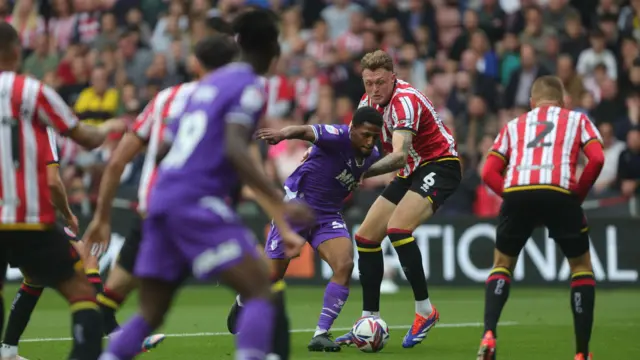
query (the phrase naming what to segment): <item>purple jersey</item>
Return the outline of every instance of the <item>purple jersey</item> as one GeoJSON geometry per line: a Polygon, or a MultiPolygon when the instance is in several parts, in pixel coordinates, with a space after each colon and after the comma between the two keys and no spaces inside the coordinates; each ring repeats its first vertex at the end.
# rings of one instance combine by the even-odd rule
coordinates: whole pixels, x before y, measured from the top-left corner
{"type": "Polygon", "coordinates": [[[318,213],[339,213],[342,209],[344,200],[357,186],[363,173],[375,162],[380,158],[380,153],[375,147],[370,155],[362,160],[353,146],[350,137],[350,130],[348,125],[311,125],[316,137],[312,150],[307,160],[296,169],[285,182],[285,188],[287,199],[299,198],[303,200],[318,213]]]}
{"type": "Polygon", "coordinates": [[[171,122],[168,127],[171,133],[175,134],[173,144],[165,159],[161,162],[149,206],[149,212],[160,212],[179,205],[200,203],[203,199],[224,199],[231,195],[239,182],[238,176],[232,164],[225,156],[225,125],[231,123],[245,125],[253,133],[264,110],[266,96],[261,81],[248,64],[242,63],[234,63],[221,68],[200,81],[188,100],[183,112],[174,118],[181,120],[171,122]]]}

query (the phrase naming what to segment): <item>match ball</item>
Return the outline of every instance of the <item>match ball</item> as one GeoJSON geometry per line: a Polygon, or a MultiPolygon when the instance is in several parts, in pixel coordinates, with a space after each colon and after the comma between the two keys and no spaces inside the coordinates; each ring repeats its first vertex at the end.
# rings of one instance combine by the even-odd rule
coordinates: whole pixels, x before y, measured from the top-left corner
{"type": "Polygon", "coordinates": [[[360,350],[367,353],[373,353],[381,351],[386,344],[389,338],[389,330],[385,321],[376,316],[366,316],[359,319],[354,325],[352,330],[353,336],[353,342],[357,347],[360,350]]]}

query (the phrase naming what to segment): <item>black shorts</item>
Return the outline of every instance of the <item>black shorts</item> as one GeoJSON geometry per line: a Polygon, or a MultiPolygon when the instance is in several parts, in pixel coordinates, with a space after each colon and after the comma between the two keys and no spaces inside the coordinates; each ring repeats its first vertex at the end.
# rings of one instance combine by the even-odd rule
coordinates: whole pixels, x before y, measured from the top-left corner
{"type": "Polygon", "coordinates": [[[496,237],[496,247],[500,252],[513,257],[517,257],[536,227],[543,226],[547,227],[550,235],[560,247],[566,257],[573,258],[583,255],[589,250],[589,236],[587,223],[581,206],[581,202],[576,196],[553,190],[521,190],[505,193],[500,211],[496,237]]]}
{"type": "Polygon", "coordinates": [[[135,264],[142,237],[142,220],[141,216],[137,215],[127,236],[118,256],[117,264],[129,273],[133,274],[135,264]]]}
{"type": "Polygon", "coordinates": [[[29,231],[0,231],[0,245],[2,249],[2,257],[14,268],[20,268],[26,278],[30,279],[33,283],[45,286],[57,287],[60,283],[72,278],[77,270],[82,270],[82,262],[79,255],[69,240],[68,236],[60,228],[55,227],[49,230],[29,231]]]}
{"type": "Polygon", "coordinates": [[[419,167],[407,178],[398,176],[384,189],[381,196],[397,205],[404,196],[406,192],[410,190],[419,194],[430,201],[434,206],[434,210],[441,206],[449,196],[451,196],[457,189],[461,180],[461,166],[458,160],[449,159],[424,163],[419,167]]]}

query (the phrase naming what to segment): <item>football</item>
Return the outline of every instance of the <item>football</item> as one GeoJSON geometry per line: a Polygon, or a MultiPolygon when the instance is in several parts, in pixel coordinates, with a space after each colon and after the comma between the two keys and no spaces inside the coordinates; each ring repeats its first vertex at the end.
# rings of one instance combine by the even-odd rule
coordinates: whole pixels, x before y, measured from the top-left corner
{"type": "Polygon", "coordinates": [[[352,330],[353,336],[353,342],[359,350],[369,353],[373,353],[381,351],[383,349],[389,338],[389,330],[385,321],[376,316],[366,316],[359,319],[354,325],[352,330]]]}

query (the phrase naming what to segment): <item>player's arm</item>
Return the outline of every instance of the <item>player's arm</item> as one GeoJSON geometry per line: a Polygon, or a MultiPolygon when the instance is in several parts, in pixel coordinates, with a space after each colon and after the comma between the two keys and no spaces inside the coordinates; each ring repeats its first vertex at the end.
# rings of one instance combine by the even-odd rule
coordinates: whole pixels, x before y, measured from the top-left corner
{"type": "Polygon", "coordinates": [[[256,133],[256,138],[263,140],[272,145],[274,145],[284,140],[289,140],[293,139],[302,140],[310,142],[315,142],[317,138],[316,132],[313,126],[307,125],[296,125],[284,127],[282,130],[278,130],[267,128],[259,129],[256,133]]]}
{"type": "Polygon", "coordinates": [[[407,165],[408,153],[413,140],[413,134],[411,131],[401,130],[396,130],[393,132],[392,141],[393,151],[371,166],[368,171],[364,174],[363,178],[369,178],[401,169],[407,165]]]}
{"type": "Polygon", "coordinates": [[[58,211],[63,215],[65,219],[70,219],[74,216],[69,205],[66,190],[65,188],[59,172],[59,158],[57,148],[57,144],[55,132],[52,128],[47,128],[48,139],[49,143],[49,151],[47,159],[47,181],[51,196],[51,202],[58,211]]]}
{"type": "Polygon", "coordinates": [[[56,131],[61,134],[70,138],[80,145],[88,149],[92,149],[100,146],[104,141],[110,132],[124,131],[124,123],[118,120],[112,120],[105,122],[101,127],[96,127],[81,123],[69,107],[53,89],[45,85],[41,85],[37,100],[37,115],[39,120],[46,126],[52,127],[56,131]]]}
{"type": "Polygon", "coordinates": [[[496,138],[492,147],[487,156],[482,172],[481,177],[484,183],[497,195],[502,196],[504,185],[504,174],[508,161],[510,145],[508,131],[508,126],[505,126],[500,132],[496,138]]]}
{"type": "Polygon", "coordinates": [[[581,141],[582,149],[587,159],[587,163],[577,183],[576,192],[580,199],[584,200],[588,194],[591,188],[597,179],[601,171],[604,164],[604,151],[601,136],[596,128],[587,117],[583,115],[581,119],[581,141]]]}
{"type": "Polygon", "coordinates": [[[118,189],[121,177],[127,164],[131,162],[137,154],[141,152],[145,145],[144,141],[133,132],[127,132],[124,136],[110,157],[101,179],[96,207],[94,215],[94,219],[104,222],[110,222],[111,209],[111,205],[118,189]]]}

